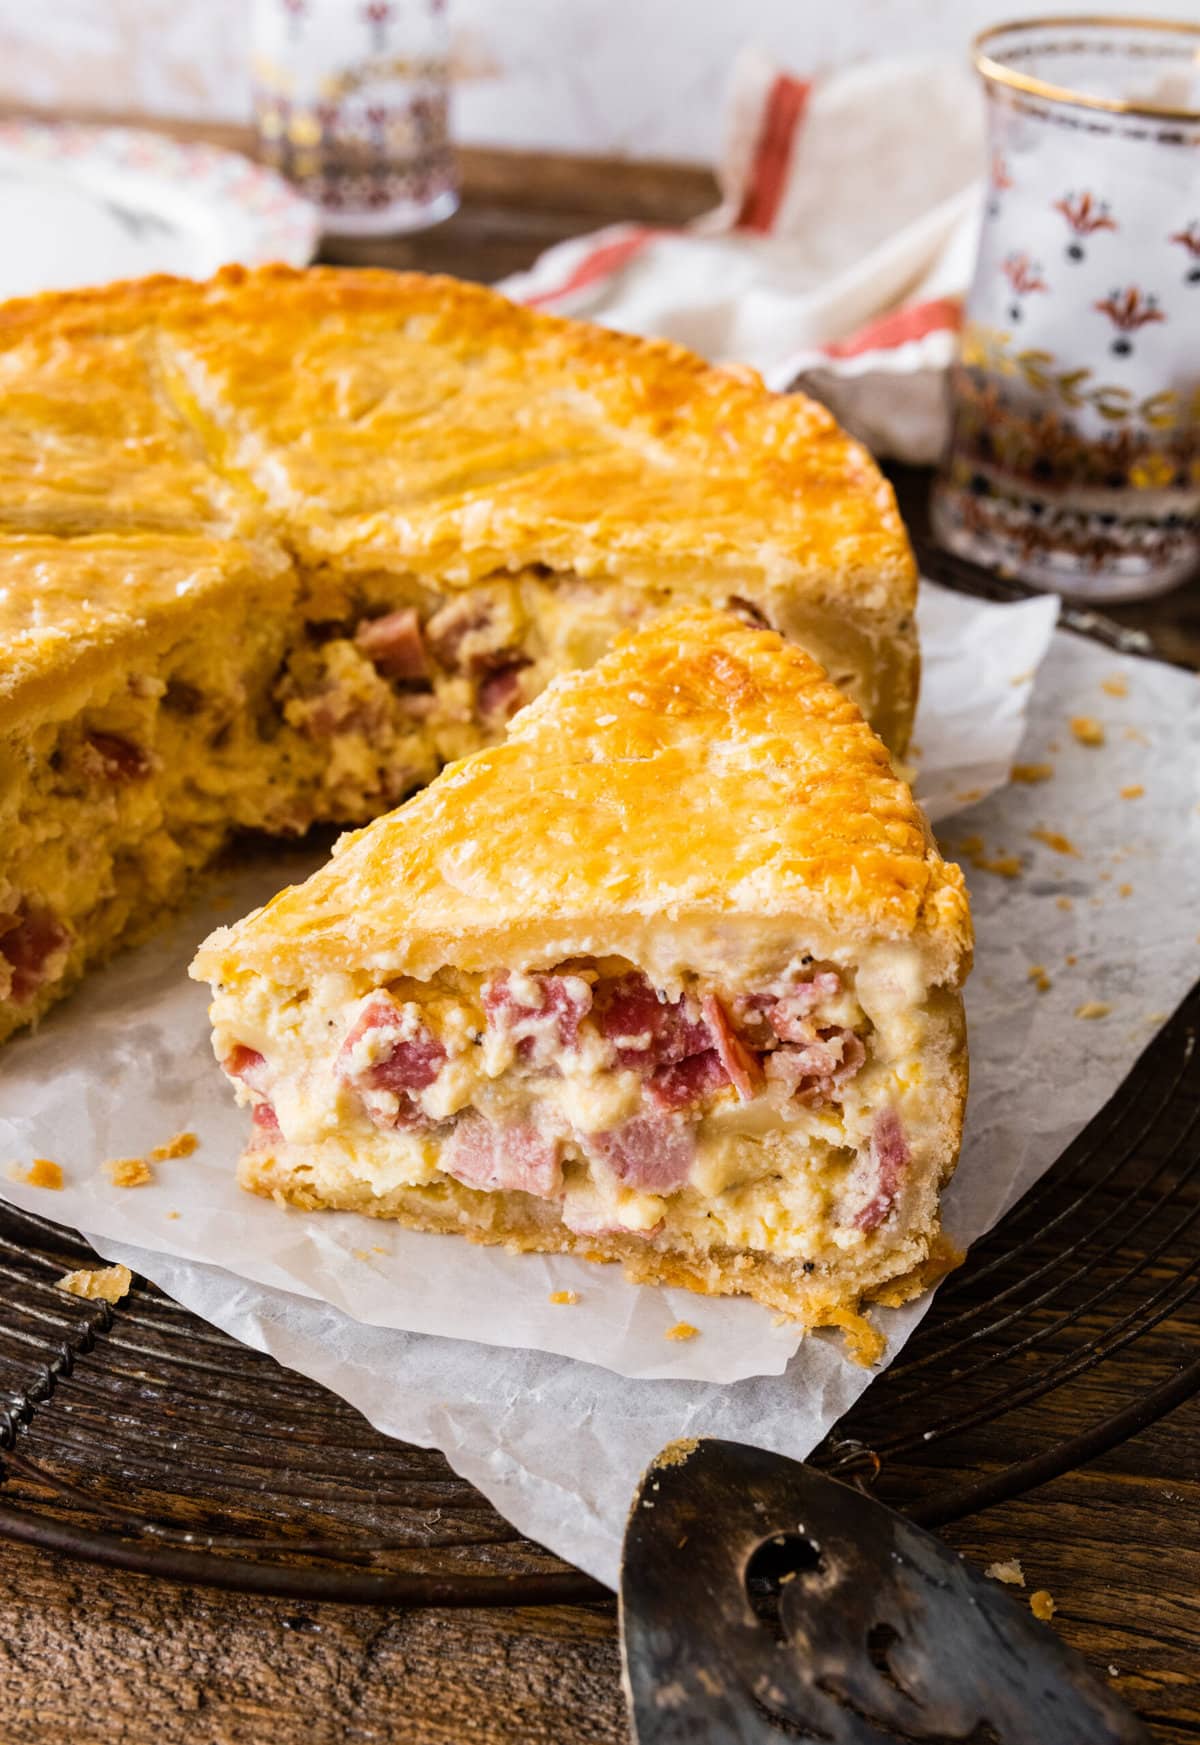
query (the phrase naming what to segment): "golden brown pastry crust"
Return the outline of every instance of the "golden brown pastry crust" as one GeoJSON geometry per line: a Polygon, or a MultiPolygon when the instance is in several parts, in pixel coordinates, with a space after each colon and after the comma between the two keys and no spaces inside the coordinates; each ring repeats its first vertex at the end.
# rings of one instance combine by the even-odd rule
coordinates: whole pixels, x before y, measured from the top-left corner
{"type": "Polygon", "coordinates": [[[580,950],[579,928],[601,929],[607,942],[717,917],[786,918],[840,937],[916,940],[934,967],[932,979],[958,985],[970,960],[970,920],[961,872],[938,855],[923,815],[858,711],[802,649],[708,609],[680,607],[628,639],[587,672],[562,676],[518,716],[505,743],[451,766],[399,810],[339,842],[327,867],[232,928],[217,931],[200,950],[194,971],[209,980],[254,970],[289,982],[349,964],[368,964],[380,975],[428,976],[443,965],[479,971],[513,960],[546,964],[580,950]],[[708,803],[693,803],[699,781],[708,803]]]}
{"type": "Polygon", "coordinates": [[[877,672],[868,711],[895,751],[903,752],[916,699],[915,567],[890,489],[866,452],[805,396],[770,394],[751,371],[712,368],[684,349],[534,313],[480,287],[426,275],[330,269],[228,269],[206,284],[158,278],[25,300],[0,307],[0,385],[8,384],[0,424],[0,530],[76,533],[118,528],[278,534],[304,563],[333,563],[343,570],[399,569],[453,588],[528,564],[712,599],[714,587],[751,598],[785,634],[806,637],[836,676],[839,659],[877,672]],[[38,461],[44,443],[57,453],[52,479],[38,461]]]}

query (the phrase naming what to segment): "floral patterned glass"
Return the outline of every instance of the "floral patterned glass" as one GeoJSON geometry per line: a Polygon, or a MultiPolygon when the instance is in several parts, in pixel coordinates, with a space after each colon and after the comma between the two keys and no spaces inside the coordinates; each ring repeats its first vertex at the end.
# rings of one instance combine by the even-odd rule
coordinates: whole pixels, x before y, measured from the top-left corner
{"type": "Polygon", "coordinates": [[[392,233],[426,227],[452,214],[458,202],[448,125],[449,55],[445,0],[255,0],[253,19],[253,93],[261,156],[291,179],[321,210],[326,231],[349,235],[392,233]]]}
{"type": "Polygon", "coordinates": [[[1098,600],[1132,599],[1162,591],[1187,578],[1200,562],[1200,25],[1063,18],[1000,26],[977,39],[975,56],[989,103],[990,182],[960,361],[952,377],[953,429],[948,453],[934,488],[933,521],[940,542],[962,555],[1065,593],[1098,600]]]}

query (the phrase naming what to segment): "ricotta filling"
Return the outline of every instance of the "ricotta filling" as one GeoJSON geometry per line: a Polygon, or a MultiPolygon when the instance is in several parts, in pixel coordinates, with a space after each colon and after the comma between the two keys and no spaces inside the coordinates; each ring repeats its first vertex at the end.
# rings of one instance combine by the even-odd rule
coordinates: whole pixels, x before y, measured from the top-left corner
{"type": "Polygon", "coordinates": [[[214,1030],[222,1065],[256,1113],[254,1147],[332,1143],[365,1160],[361,1170],[377,1194],[448,1178],[485,1193],[522,1193],[551,1204],[569,1230],[582,1235],[655,1235],[686,1228],[692,1241],[802,1252],[815,1247],[857,1247],[892,1216],[908,1170],[909,1147],[887,1090],[893,1076],[875,1059],[875,1028],[857,999],[851,973],[802,955],[776,980],[748,991],[713,988],[691,977],[662,989],[624,960],[577,960],[544,972],[446,976],[433,983],[399,982],[348,1002],[325,1024],[329,1042],[318,1054],[284,1046],[272,1059],[272,1038],[238,1037],[234,1012],[214,1030]]]}

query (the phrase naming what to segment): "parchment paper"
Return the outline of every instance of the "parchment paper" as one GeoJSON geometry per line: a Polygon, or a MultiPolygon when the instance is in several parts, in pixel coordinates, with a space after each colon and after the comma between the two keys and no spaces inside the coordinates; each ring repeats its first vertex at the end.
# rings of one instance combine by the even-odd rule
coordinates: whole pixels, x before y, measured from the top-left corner
{"type": "MultiPolygon", "coordinates": [[[[177,980],[192,943],[217,919],[211,909],[103,973],[36,1036],[9,1045],[0,1082],[0,1156],[55,1156],[70,1178],[62,1195],[2,1182],[14,1202],[82,1227],[105,1257],[123,1260],[203,1316],[339,1392],[386,1432],[441,1448],[521,1529],[611,1583],[628,1499],[642,1466],[671,1436],[715,1433],[803,1456],[870,1380],[822,1334],[802,1344],[755,1307],[627,1286],[615,1269],[507,1256],[358,1219],[282,1213],[229,1187],[242,1116],[232,1116],[203,1039],[203,993],[177,980]],[[113,1190],[95,1166],[162,1140],[183,1125],[204,1135],[196,1157],[160,1166],[154,1188],[113,1190]],[[676,1346],[662,1336],[678,1318],[700,1327],[700,1337],[676,1346]],[[548,1306],[554,1288],[578,1289],[577,1307],[548,1306]]],[[[1022,757],[1055,765],[1052,781],[1007,787],[945,827],[949,848],[966,838],[974,860],[1021,854],[1021,878],[971,870],[979,963],[968,990],[973,1086],[964,1157],[947,1199],[947,1228],[960,1242],[974,1239],[1031,1183],[1103,1102],[1199,970],[1200,686],[1194,678],[1056,632],[1040,675],[1022,757]],[[1082,714],[1104,721],[1104,747],[1078,744],[1067,723],[1082,714]],[[1066,836],[1075,853],[1058,852],[1028,834],[1041,825],[1066,836]],[[1107,1002],[1112,1011],[1094,1022],[1074,1016],[1084,1002],[1107,1002]],[[1053,985],[1038,993],[1028,975],[1039,964],[1053,985]],[[1101,687],[1123,679],[1124,697],[1101,687]]],[[[1001,779],[1013,757],[1054,603],[997,609],[926,587],[921,602],[927,690],[918,729],[922,789],[941,810],[1001,779]]],[[[928,1303],[879,1314],[894,1356],[928,1303]]]]}

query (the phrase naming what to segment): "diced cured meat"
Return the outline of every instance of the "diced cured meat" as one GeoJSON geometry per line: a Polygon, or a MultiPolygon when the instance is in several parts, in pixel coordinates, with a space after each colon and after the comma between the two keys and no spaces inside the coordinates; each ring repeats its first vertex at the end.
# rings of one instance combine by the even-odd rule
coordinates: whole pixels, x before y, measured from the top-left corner
{"type": "Polygon", "coordinates": [[[495,615],[488,600],[467,596],[450,602],[430,618],[424,630],[428,646],[440,664],[451,671],[457,671],[473,653],[479,653],[487,637],[482,635],[493,623],[495,615]]]}
{"type": "Polygon", "coordinates": [[[651,1074],[646,1086],[648,1098],[658,1108],[665,1111],[682,1110],[726,1088],[731,1081],[717,1049],[709,1049],[663,1067],[651,1074]]]}
{"type": "Polygon", "coordinates": [[[281,1129],[273,1106],[267,1100],[255,1104],[252,1110],[249,1149],[254,1150],[263,1148],[282,1137],[281,1129]]]}
{"type": "Polygon", "coordinates": [[[489,1026],[514,1038],[519,1058],[548,1061],[558,1048],[574,1049],[578,1041],[580,1022],[592,1006],[592,987],[582,976],[541,973],[515,976],[505,970],[485,984],[482,997],[489,1026]]]}
{"type": "Polygon", "coordinates": [[[611,1132],[588,1135],[586,1149],[606,1164],[624,1185],[645,1192],[668,1194],[681,1187],[687,1179],[695,1156],[694,1137],[687,1125],[664,1114],[636,1116],[611,1132]]]}
{"type": "Polygon", "coordinates": [[[648,980],[636,970],[596,989],[597,1024],[601,1034],[615,1046],[618,1064],[625,1068],[644,1069],[674,1063],[714,1048],[714,1038],[694,1003],[683,997],[674,1002],[662,1001],[648,980]]]}
{"type": "Polygon", "coordinates": [[[483,717],[509,716],[515,711],[521,696],[520,673],[532,663],[527,659],[522,657],[510,660],[489,673],[480,680],[477,691],[477,712],[483,717]]]}
{"type": "Polygon", "coordinates": [[[794,991],[774,1002],[767,1013],[772,1028],[781,1041],[804,1042],[811,1039],[811,1014],[822,1001],[838,997],[842,991],[842,978],[834,971],[823,971],[797,986],[794,991]]]}
{"type": "Polygon", "coordinates": [[[86,742],[93,762],[104,779],[116,783],[128,782],[144,778],[152,772],[153,761],[148,752],[129,739],[113,733],[94,731],[87,735],[86,742]]]}
{"type": "Polygon", "coordinates": [[[65,965],[71,939],[70,931],[47,907],[23,902],[14,914],[0,915],[0,956],[8,970],[8,998],[18,1004],[29,999],[46,984],[59,978],[65,965]]]}
{"type": "Polygon", "coordinates": [[[784,1084],[789,1095],[809,1106],[816,1107],[833,1098],[839,1088],[858,1072],[865,1060],[865,1047],[855,1032],[842,1028],[829,1028],[815,1033],[812,1039],[800,1044],[781,1046],[766,1056],[765,1067],[768,1080],[784,1084]]]}
{"type": "Polygon", "coordinates": [[[544,1198],[554,1197],[561,1189],[562,1180],[556,1142],[540,1133],[533,1124],[522,1123],[499,1126],[470,1111],[457,1122],[441,1153],[440,1166],[443,1171],[466,1185],[486,1191],[522,1191],[544,1198]]]}
{"type": "Polygon", "coordinates": [[[268,1070],[264,1056],[258,1051],[241,1044],[236,1044],[221,1063],[227,1076],[239,1079],[254,1093],[265,1094],[268,1088],[268,1070]]]}
{"type": "Polygon", "coordinates": [[[870,1145],[870,1166],[875,1189],[870,1201],[855,1215],[854,1224],[860,1231],[869,1232],[877,1228],[892,1210],[911,1160],[911,1155],[897,1111],[889,1106],[879,1112],[874,1123],[870,1145]]]}
{"type": "Polygon", "coordinates": [[[337,1062],[337,1075],[361,1088],[402,1095],[423,1090],[434,1082],[447,1058],[444,1047],[415,1014],[402,1008],[389,994],[378,994],[370,1000],[347,1035],[337,1062]],[[371,1062],[362,1066],[354,1059],[359,1045],[370,1036],[374,1043],[371,1062]]]}
{"type": "Polygon", "coordinates": [[[715,994],[709,993],[702,999],[702,1011],[713,1036],[720,1062],[743,1102],[752,1100],[762,1086],[762,1070],[758,1057],[737,1036],[720,1000],[715,994]]]}
{"type": "Polygon", "coordinates": [[[418,615],[414,608],[403,608],[374,619],[364,619],[358,626],[355,636],[355,645],[380,673],[390,679],[413,682],[427,680],[430,670],[418,615]]]}

